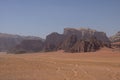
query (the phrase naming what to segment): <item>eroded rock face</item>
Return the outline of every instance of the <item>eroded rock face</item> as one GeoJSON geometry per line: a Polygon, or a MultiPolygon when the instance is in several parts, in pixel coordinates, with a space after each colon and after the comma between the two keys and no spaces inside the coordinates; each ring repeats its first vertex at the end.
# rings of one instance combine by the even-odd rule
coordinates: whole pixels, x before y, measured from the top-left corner
{"type": "Polygon", "coordinates": [[[97,50],[104,46],[105,46],[102,42],[98,40],[94,37],[89,38],[89,40],[87,39],[80,39],[76,37],[78,36],[74,35],[72,35],[70,36],[64,40],[61,46],[61,50],[62,49],[67,52],[73,52],[71,53],[78,52],[92,52],[97,50]]]}
{"type": "Polygon", "coordinates": [[[63,41],[64,40],[64,36],[61,34],[59,34],[55,32],[52,33],[46,37],[46,39],[44,43],[44,51],[55,51],[59,49],[59,47],[63,41]]]}
{"type": "Polygon", "coordinates": [[[89,41],[89,38],[93,37],[93,36],[97,38],[97,39],[106,43],[110,41],[109,40],[105,33],[103,32],[98,31],[91,29],[87,28],[89,29],[83,28],[78,29],[72,28],[65,28],[64,31],[64,33],[62,34],[67,35],[72,35],[72,34],[77,36],[77,38],[82,39],[88,39],[89,41]]]}
{"type": "Polygon", "coordinates": [[[100,42],[102,41],[100,41],[95,38],[90,38],[90,40],[84,40],[86,39],[80,40],[78,40],[73,46],[70,51],[73,52],[93,52],[101,48],[102,47],[103,47],[102,43],[100,42]]]}
{"type": "Polygon", "coordinates": [[[77,41],[77,36],[75,35],[70,35],[68,36],[64,39],[62,44],[59,46],[61,49],[66,51],[69,52],[77,41]]]}
{"type": "Polygon", "coordinates": [[[99,32],[95,30],[89,29],[85,29],[81,28],[83,29],[66,28],[65,27],[64,32],[63,34],[53,33],[47,36],[45,43],[46,44],[45,46],[45,50],[48,51],[60,50],[61,49],[67,52],[88,52],[95,51],[99,49],[104,46],[108,47],[112,46],[110,44],[110,42],[105,33],[103,32],[99,32]]]}

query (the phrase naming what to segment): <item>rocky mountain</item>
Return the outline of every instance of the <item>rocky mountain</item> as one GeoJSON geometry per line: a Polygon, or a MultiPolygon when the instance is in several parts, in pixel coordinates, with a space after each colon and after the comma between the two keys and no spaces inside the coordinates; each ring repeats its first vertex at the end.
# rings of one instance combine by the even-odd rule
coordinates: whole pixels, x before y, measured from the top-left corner
{"type": "Polygon", "coordinates": [[[67,35],[72,35],[72,34],[77,36],[77,38],[82,39],[88,39],[94,36],[95,37],[99,40],[105,42],[109,42],[109,40],[107,36],[106,37],[106,33],[98,31],[88,28],[81,28],[77,29],[73,28],[65,28],[64,31],[64,33],[62,34],[67,35]]]}
{"type": "Polygon", "coordinates": [[[105,46],[102,42],[102,41],[96,39],[96,37],[92,37],[88,39],[78,39],[76,35],[71,35],[70,37],[66,39],[64,43],[62,45],[62,49],[66,51],[67,52],[92,52],[97,50],[104,46],[105,46]]]}
{"type": "Polygon", "coordinates": [[[7,51],[19,44],[24,40],[44,40],[38,37],[30,36],[25,36],[15,35],[3,33],[0,33],[0,51],[2,52],[7,51]]]}
{"type": "Polygon", "coordinates": [[[16,46],[12,48],[7,52],[12,53],[21,53],[34,52],[38,52],[43,50],[43,41],[41,40],[30,39],[26,39],[22,41],[21,42],[21,43],[16,45],[16,46]]]}
{"type": "Polygon", "coordinates": [[[49,51],[58,50],[59,47],[63,41],[65,37],[65,36],[56,32],[54,32],[50,34],[46,37],[46,39],[44,43],[44,51],[49,51]]]}
{"type": "Polygon", "coordinates": [[[117,33],[109,38],[111,42],[112,47],[114,48],[118,48],[120,51],[120,31],[117,32],[117,33]]]}
{"type": "Polygon", "coordinates": [[[66,28],[65,27],[64,32],[63,34],[53,33],[47,36],[45,42],[46,45],[44,45],[45,48],[44,49],[45,51],[49,51],[60,50],[60,49],[64,50],[68,52],[84,52],[95,51],[99,49],[99,48],[104,46],[109,47],[110,47],[110,42],[108,38],[104,32],[100,32],[95,30],[82,28],[80,29],[70,28],[66,28]]]}
{"type": "Polygon", "coordinates": [[[113,42],[120,42],[120,32],[119,30],[116,34],[110,37],[110,41],[113,42]]]}
{"type": "Polygon", "coordinates": [[[107,47],[111,47],[110,42],[108,38],[104,32],[102,32],[94,30],[87,28],[89,29],[82,28],[78,29],[72,28],[65,28],[63,34],[58,34],[60,33],[54,32],[52,33],[45,37],[47,38],[44,40],[38,37],[30,36],[23,36],[7,34],[0,33],[0,51],[5,51],[15,53],[21,53],[30,52],[47,51],[52,51],[63,50],[67,52],[88,52],[95,51],[101,48],[102,47],[106,46],[107,47]]]}

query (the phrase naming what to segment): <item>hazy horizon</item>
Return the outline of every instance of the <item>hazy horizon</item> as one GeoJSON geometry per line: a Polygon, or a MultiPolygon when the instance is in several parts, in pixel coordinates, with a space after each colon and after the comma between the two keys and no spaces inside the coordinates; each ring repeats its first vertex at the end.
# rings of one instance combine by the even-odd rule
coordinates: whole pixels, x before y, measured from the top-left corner
{"type": "Polygon", "coordinates": [[[117,32],[120,31],[120,1],[118,0],[76,0],[72,1],[74,0],[0,0],[0,32],[5,33],[23,35],[38,36],[42,38],[45,38],[49,33],[54,32],[63,33],[63,29],[67,27],[78,28],[82,27],[94,29],[98,31],[102,31],[106,33],[108,37],[109,36],[113,35],[117,32]]]}

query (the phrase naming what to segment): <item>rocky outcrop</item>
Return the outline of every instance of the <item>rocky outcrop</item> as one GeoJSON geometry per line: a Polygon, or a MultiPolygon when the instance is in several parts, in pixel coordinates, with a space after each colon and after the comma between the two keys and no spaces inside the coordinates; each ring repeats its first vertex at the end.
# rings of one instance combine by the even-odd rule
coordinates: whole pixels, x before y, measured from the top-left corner
{"type": "Polygon", "coordinates": [[[93,36],[97,38],[97,39],[106,43],[109,42],[109,39],[106,35],[106,33],[98,31],[88,28],[82,28],[78,29],[72,28],[65,28],[64,31],[64,33],[62,34],[67,35],[72,35],[72,34],[77,36],[77,38],[82,39],[88,39],[89,41],[89,38],[93,37],[93,36]]]}
{"type": "Polygon", "coordinates": [[[77,41],[78,40],[76,35],[70,35],[64,39],[62,44],[58,47],[60,47],[60,49],[67,51],[67,52],[71,50],[74,45],[77,41]]]}
{"type": "Polygon", "coordinates": [[[64,36],[61,34],[59,34],[55,32],[54,32],[50,34],[46,37],[46,39],[44,43],[44,51],[53,51],[58,50],[60,45],[63,41],[64,40],[64,36]]]}
{"type": "Polygon", "coordinates": [[[98,40],[94,37],[92,37],[88,40],[84,40],[86,39],[80,40],[78,40],[71,49],[70,51],[73,52],[93,52],[99,49],[105,45],[102,45],[102,42],[98,40]]]}
{"type": "Polygon", "coordinates": [[[63,50],[67,52],[86,52],[95,51],[99,49],[104,46],[108,47],[112,46],[110,44],[110,42],[105,33],[104,32],[100,32],[95,30],[89,29],[85,29],[81,28],[83,29],[66,28],[65,27],[64,32],[63,34],[53,33],[47,36],[46,38],[45,45],[46,43],[45,48],[45,50],[48,51],[53,51],[62,49],[63,50]]]}
{"type": "Polygon", "coordinates": [[[120,42],[120,31],[117,32],[117,33],[109,38],[111,42],[120,42]]]}
{"type": "Polygon", "coordinates": [[[111,44],[113,48],[119,48],[120,50],[120,31],[118,32],[114,35],[110,37],[111,44]]]}
{"type": "Polygon", "coordinates": [[[107,46],[101,41],[96,39],[96,37],[92,37],[88,39],[90,40],[86,39],[80,39],[76,37],[78,36],[74,35],[69,36],[66,40],[65,38],[65,40],[62,44],[61,47],[64,51],[69,52],[73,52],[71,53],[78,52],[93,52],[100,49],[102,47],[107,46]]]}

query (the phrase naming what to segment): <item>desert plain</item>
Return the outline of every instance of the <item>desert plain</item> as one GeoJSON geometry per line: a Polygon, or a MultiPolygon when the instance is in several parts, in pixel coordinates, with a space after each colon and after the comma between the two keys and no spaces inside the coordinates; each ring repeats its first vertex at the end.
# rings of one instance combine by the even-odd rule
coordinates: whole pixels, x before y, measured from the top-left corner
{"type": "Polygon", "coordinates": [[[120,51],[116,51],[112,49],[104,48],[103,48],[100,50],[95,52],[79,53],[67,53],[63,51],[49,52],[34,53],[18,54],[12,54],[0,53],[0,80],[120,80],[120,51]]]}

